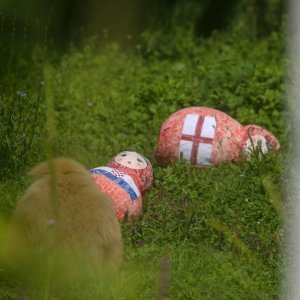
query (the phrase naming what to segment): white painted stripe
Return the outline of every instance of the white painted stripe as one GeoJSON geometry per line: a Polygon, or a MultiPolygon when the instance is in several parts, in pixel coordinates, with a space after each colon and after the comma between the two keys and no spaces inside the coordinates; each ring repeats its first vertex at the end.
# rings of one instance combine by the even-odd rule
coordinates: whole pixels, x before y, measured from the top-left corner
{"type": "Polygon", "coordinates": [[[193,135],[195,135],[196,128],[199,117],[199,115],[195,115],[188,114],[185,118],[183,127],[182,132],[182,134],[193,135]]]}
{"type": "Polygon", "coordinates": [[[182,158],[185,160],[189,160],[191,159],[191,155],[193,143],[192,141],[181,140],[180,143],[179,148],[179,152],[178,157],[180,158],[182,154],[182,158]]]}
{"type": "Polygon", "coordinates": [[[131,176],[127,175],[123,176],[122,179],[126,181],[134,191],[136,194],[138,198],[140,195],[139,189],[137,187],[134,181],[131,176]]]}
{"type": "Polygon", "coordinates": [[[199,143],[199,145],[197,155],[197,164],[202,165],[210,165],[211,163],[211,162],[212,144],[203,143],[199,143]]]}
{"type": "Polygon", "coordinates": [[[205,116],[203,126],[201,132],[201,137],[210,138],[214,138],[216,127],[216,121],[215,117],[205,116]]]}
{"type": "Polygon", "coordinates": [[[104,166],[100,167],[99,167],[92,169],[95,170],[100,169],[108,172],[112,174],[117,177],[119,177],[112,171],[115,170],[124,174],[121,178],[129,184],[130,186],[134,191],[138,197],[140,196],[140,192],[131,176],[130,176],[126,174],[122,171],[120,171],[116,169],[104,166]]]}
{"type": "Polygon", "coordinates": [[[111,173],[113,169],[109,167],[104,166],[100,166],[102,167],[98,167],[91,170],[96,170],[100,169],[111,173]]]}

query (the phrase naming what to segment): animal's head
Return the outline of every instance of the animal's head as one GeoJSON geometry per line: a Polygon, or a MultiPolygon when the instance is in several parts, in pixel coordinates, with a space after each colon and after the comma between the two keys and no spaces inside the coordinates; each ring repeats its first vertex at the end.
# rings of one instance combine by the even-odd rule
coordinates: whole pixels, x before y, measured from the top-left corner
{"type": "Polygon", "coordinates": [[[275,151],[279,150],[280,146],[280,144],[276,137],[271,133],[267,130],[259,126],[255,125],[248,125],[244,127],[244,133],[243,138],[241,144],[241,148],[243,152],[243,153],[247,158],[251,153],[252,151],[258,148],[259,148],[262,154],[266,154],[270,151],[275,151]]]}
{"type": "Polygon", "coordinates": [[[80,164],[74,160],[66,158],[57,158],[46,161],[45,161],[41,163],[36,166],[30,171],[29,170],[28,175],[34,182],[45,175],[48,175],[53,174],[58,175],[65,174],[63,175],[75,173],[84,174],[88,174],[87,170],[80,164]]]}

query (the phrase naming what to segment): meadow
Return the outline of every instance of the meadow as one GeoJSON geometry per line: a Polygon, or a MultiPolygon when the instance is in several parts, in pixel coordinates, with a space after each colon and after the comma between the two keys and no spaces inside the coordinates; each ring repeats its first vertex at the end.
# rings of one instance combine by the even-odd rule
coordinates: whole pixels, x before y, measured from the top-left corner
{"type": "MultiPolygon", "coordinates": [[[[154,180],[152,189],[143,199],[143,216],[132,223],[121,223],[125,246],[125,261],[120,273],[112,278],[92,281],[76,282],[67,288],[55,289],[51,278],[39,279],[27,292],[29,299],[277,299],[280,292],[282,275],[284,271],[282,248],[284,231],[285,202],[282,197],[286,184],[285,172],[290,146],[288,137],[290,130],[285,102],[285,88],[284,29],[273,31],[261,37],[247,34],[248,24],[237,20],[234,26],[205,38],[197,36],[192,25],[173,24],[164,30],[153,29],[143,32],[140,43],[130,48],[101,36],[90,38],[80,47],[72,46],[63,54],[58,54],[45,43],[30,52],[29,59],[21,56],[23,44],[15,45],[12,33],[7,34],[9,42],[2,40],[0,102],[0,198],[1,232],[3,233],[17,201],[29,183],[25,173],[36,163],[53,156],[66,156],[76,159],[88,168],[104,165],[112,157],[124,150],[137,151],[149,158],[154,168],[154,180]],[[281,144],[281,151],[262,157],[255,152],[249,161],[227,164],[201,169],[184,162],[173,163],[167,167],[160,167],[154,159],[154,152],[161,123],[172,113],[187,106],[207,106],[223,111],[244,125],[251,124],[261,125],[276,135],[281,144]]],[[[19,299],[19,281],[2,266],[0,270],[0,299],[19,299]]]]}

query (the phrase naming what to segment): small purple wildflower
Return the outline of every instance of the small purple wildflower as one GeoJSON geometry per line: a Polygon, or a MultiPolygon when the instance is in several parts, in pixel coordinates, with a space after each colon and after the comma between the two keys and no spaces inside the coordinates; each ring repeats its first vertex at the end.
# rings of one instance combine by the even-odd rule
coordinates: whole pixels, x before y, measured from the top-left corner
{"type": "Polygon", "coordinates": [[[21,90],[19,91],[17,91],[17,95],[20,97],[24,97],[27,96],[26,92],[25,92],[21,90]]]}

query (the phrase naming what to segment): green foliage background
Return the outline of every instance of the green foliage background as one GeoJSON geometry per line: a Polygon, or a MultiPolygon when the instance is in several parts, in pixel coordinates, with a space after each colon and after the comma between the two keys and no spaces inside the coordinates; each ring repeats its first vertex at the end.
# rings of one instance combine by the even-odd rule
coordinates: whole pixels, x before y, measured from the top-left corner
{"type": "MultiPolygon", "coordinates": [[[[195,3],[190,1],[188,6],[180,2],[168,15],[165,21],[144,31],[138,44],[133,47],[125,47],[101,37],[90,38],[80,47],[72,46],[63,55],[47,47],[47,39],[37,46],[26,59],[17,51],[7,51],[14,48],[14,36],[11,34],[11,44],[3,53],[10,53],[10,58],[4,61],[0,91],[0,162],[0,210],[4,221],[9,219],[16,202],[28,184],[26,173],[32,166],[50,156],[69,156],[81,162],[88,168],[104,165],[111,157],[124,150],[133,150],[145,154],[154,165],[154,182],[152,190],[144,197],[143,217],[132,224],[122,224],[125,247],[125,263],[120,273],[108,283],[104,281],[76,282],[65,290],[48,289],[46,280],[28,290],[30,299],[61,299],[153,299],[158,295],[163,273],[160,263],[167,263],[168,278],[166,294],[169,299],[271,299],[278,297],[283,266],[281,248],[284,230],[283,221],[285,204],[280,197],[285,185],[283,165],[288,156],[290,128],[284,100],[284,71],[286,63],[284,57],[284,25],[269,23],[270,33],[260,36],[251,2],[245,13],[241,8],[227,30],[219,32],[215,31],[208,37],[200,37],[197,33],[197,12],[195,3]],[[232,163],[202,170],[180,161],[162,169],[155,161],[153,156],[161,123],[173,112],[186,106],[209,106],[223,111],[243,124],[255,124],[263,126],[275,134],[281,142],[281,151],[260,159],[256,152],[250,161],[239,164],[232,163]]],[[[15,299],[19,291],[19,282],[3,266],[0,270],[0,299],[15,299]]]]}

